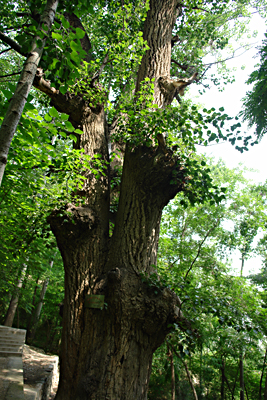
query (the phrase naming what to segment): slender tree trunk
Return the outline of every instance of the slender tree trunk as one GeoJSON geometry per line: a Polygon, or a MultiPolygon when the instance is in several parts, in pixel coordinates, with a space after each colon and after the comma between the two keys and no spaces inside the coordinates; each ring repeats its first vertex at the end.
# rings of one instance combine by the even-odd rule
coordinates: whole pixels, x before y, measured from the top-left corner
{"type": "MultiPolygon", "coordinates": [[[[14,94],[9,103],[9,106],[0,129],[0,187],[2,180],[7,160],[10,145],[20,119],[32,85],[37,69],[39,63],[42,55],[46,40],[46,35],[43,39],[36,37],[34,38],[32,48],[26,61],[14,94]],[[40,47],[39,46],[40,40],[42,43],[40,47]]],[[[43,32],[47,35],[50,30],[53,23],[55,14],[58,4],[58,0],[47,0],[47,4],[40,21],[39,29],[43,30],[43,24],[48,30],[43,32]]]]}
{"type": "Polygon", "coordinates": [[[172,346],[169,345],[167,341],[168,354],[167,354],[170,360],[171,368],[171,400],[175,400],[175,371],[174,367],[173,352],[172,346]]]}
{"type": "MultiPolygon", "coordinates": [[[[55,318],[50,326],[49,333],[47,336],[46,341],[44,345],[44,349],[50,353],[54,351],[58,352],[59,346],[59,344],[54,344],[54,340],[56,335],[59,331],[58,330],[60,326],[59,321],[59,317],[58,317],[56,318],[55,318]]],[[[56,341],[59,342],[60,338],[56,341]]]]}
{"type": "Polygon", "coordinates": [[[245,257],[245,253],[242,252],[241,255],[241,266],[240,275],[242,278],[243,274],[244,265],[245,257]]]}
{"type": "Polygon", "coordinates": [[[266,349],[264,358],[262,370],[260,382],[259,391],[259,400],[261,400],[262,386],[262,384],[264,372],[266,362],[267,354],[267,349],[266,349]]]}
{"type": "Polygon", "coordinates": [[[194,399],[194,400],[198,400],[198,397],[193,383],[191,375],[186,362],[185,360],[181,360],[183,361],[186,372],[188,379],[189,382],[191,387],[194,399]]]}
{"type": "Polygon", "coordinates": [[[240,378],[240,400],[245,400],[245,395],[244,397],[245,392],[244,381],[244,376],[243,359],[243,355],[241,352],[239,364],[240,378]]]}
{"type": "MultiPolygon", "coordinates": [[[[30,330],[29,337],[28,336],[29,342],[32,342],[34,339],[36,332],[36,331],[40,317],[42,308],[43,306],[44,299],[47,289],[49,282],[49,277],[45,279],[42,285],[42,289],[40,295],[39,302],[38,302],[34,311],[33,321],[32,326],[30,330]]],[[[50,264],[50,269],[51,269],[53,265],[53,261],[51,261],[50,264]]]]}
{"type": "Polygon", "coordinates": [[[175,373],[173,357],[173,353],[171,351],[171,373],[172,389],[172,400],[175,400],[175,373]]]}
{"type": "Polygon", "coordinates": [[[20,324],[19,311],[18,307],[16,310],[17,314],[17,327],[19,330],[20,324]]]}
{"type": "Polygon", "coordinates": [[[239,361],[238,363],[237,370],[235,379],[232,393],[232,400],[234,400],[235,391],[236,385],[238,379],[240,367],[239,366],[239,361]]]}
{"type": "Polygon", "coordinates": [[[200,399],[204,398],[203,397],[203,344],[201,340],[200,356],[200,399]]]}
{"type": "Polygon", "coordinates": [[[221,379],[221,400],[224,400],[225,398],[224,390],[225,374],[225,362],[223,358],[222,357],[222,361],[221,372],[222,372],[221,379]]]}
{"type": "Polygon", "coordinates": [[[225,374],[225,368],[224,371],[224,379],[226,383],[229,390],[231,396],[233,393],[233,392],[231,388],[230,384],[225,374]]]}
{"type": "Polygon", "coordinates": [[[265,383],[264,396],[264,400],[267,400],[267,372],[266,374],[265,383]]]}
{"type": "Polygon", "coordinates": [[[247,400],[249,400],[249,398],[246,385],[244,384],[246,396],[247,398],[247,400]]]}
{"type": "Polygon", "coordinates": [[[35,303],[36,295],[38,287],[39,277],[38,277],[36,281],[36,285],[34,289],[34,292],[32,300],[32,311],[29,318],[27,325],[26,343],[28,341],[28,337],[30,333],[30,329],[32,325],[32,320],[34,312],[35,307],[35,303]]]}
{"type": "Polygon", "coordinates": [[[176,388],[177,400],[180,400],[181,396],[180,384],[179,373],[176,380],[176,388]]]}
{"type": "Polygon", "coordinates": [[[6,314],[4,325],[5,326],[7,326],[12,327],[19,299],[20,291],[21,288],[26,274],[27,266],[26,264],[23,264],[23,269],[22,267],[21,275],[18,282],[15,293],[12,296],[7,313],[6,314]]]}
{"type": "Polygon", "coordinates": [[[198,400],[198,397],[195,389],[194,386],[191,375],[186,362],[179,354],[179,352],[178,354],[174,348],[173,349],[173,350],[177,357],[180,358],[183,364],[184,365],[188,380],[190,384],[192,391],[194,399],[194,400],[198,400]]]}

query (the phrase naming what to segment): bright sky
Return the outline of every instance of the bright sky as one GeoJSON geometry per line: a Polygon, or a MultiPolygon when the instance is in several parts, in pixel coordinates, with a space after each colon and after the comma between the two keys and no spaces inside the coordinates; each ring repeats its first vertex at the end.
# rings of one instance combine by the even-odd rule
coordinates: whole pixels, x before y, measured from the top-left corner
{"type": "MultiPolygon", "coordinates": [[[[207,108],[213,107],[217,109],[223,106],[227,115],[235,117],[242,109],[242,99],[250,88],[245,83],[249,75],[254,69],[254,67],[258,60],[255,56],[258,50],[254,47],[242,55],[227,62],[228,66],[236,68],[235,77],[235,83],[226,85],[224,92],[219,92],[215,86],[208,91],[203,95],[196,98],[198,102],[202,104],[207,108]],[[240,68],[245,65],[245,70],[240,68]]],[[[236,150],[230,143],[226,143],[210,146],[204,150],[206,155],[215,157],[215,160],[222,158],[229,168],[237,167],[240,162],[248,168],[258,170],[258,172],[248,172],[244,175],[255,182],[264,182],[267,178],[266,158],[267,146],[267,137],[264,137],[259,144],[249,148],[249,151],[242,154],[236,150]]],[[[257,13],[252,17],[250,25],[251,32],[258,30],[258,37],[250,39],[252,44],[256,42],[256,46],[260,45],[266,31],[266,23],[257,13]]],[[[245,262],[244,275],[246,275],[253,271],[258,271],[261,265],[261,261],[259,257],[255,257],[245,262]]],[[[240,272],[240,267],[239,254],[233,255],[233,267],[236,267],[240,272]]],[[[246,124],[242,124],[241,131],[248,132],[246,124]]],[[[202,146],[199,151],[203,152],[202,146]]],[[[196,89],[195,93],[198,97],[196,89]]],[[[190,93],[192,97],[191,89],[190,93]]]]}
{"type": "MultiPolygon", "coordinates": [[[[242,99],[249,88],[245,83],[249,75],[254,69],[254,67],[258,60],[255,56],[258,50],[254,47],[242,55],[236,58],[227,61],[227,65],[236,69],[234,74],[236,81],[232,84],[225,85],[225,91],[219,92],[215,86],[209,90],[203,95],[198,97],[199,102],[209,108],[213,107],[216,108],[224,107],[226,113],[230,116],[235,116],[242,110],[242,99]],[[241,69],[242,66],[246,66],[244,70],[241,69]]],[[[266,160],[267,138],[265,136],[259,144],[249,148],[249,151],[242,154],[236,150],[231,144],[225,143],[208,147],[205,151],[207,155],[223,159],[228,167],[232,168],[237,166],[241,162],[248,168],[256,169],[260,172],[249,175],[249,177],[258,182],[264,182],[267,178],[266,160]]],[[[266,31],[266,26],[264,20],[257,13],[251,20],[251,31],[257,30],[258,34],[257,38],[252,38],[251,42],[257,46],[260,45],[266,31]]],[[[242,130],[247,133],[247,126],[243,122],[242,130]]]]}

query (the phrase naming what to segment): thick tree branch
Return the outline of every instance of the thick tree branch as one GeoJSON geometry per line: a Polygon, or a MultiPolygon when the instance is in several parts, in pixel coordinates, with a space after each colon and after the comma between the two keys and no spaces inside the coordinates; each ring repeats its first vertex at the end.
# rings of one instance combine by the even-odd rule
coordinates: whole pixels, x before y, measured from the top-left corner
{"type": "Polygon", "coordinates": [[[11,47],[14,50],[23,56],[27,56],[28,55],[23,52],[22,53],[22,48],[17,42],[10,38],[6,35],[1,32],[0,33],[0,40],[11,47]]]}
{"type": "Polygon", "coordinates": [[[63,95],[60,91],[55,88],[51,86],[50,82],[45,79],[43,71],[41,68],[38,68],[34,79],[33,86],[47,95],[51,98],[51,104],[60,112],[66,113],[70,116],[70,120],[77,128],[80,123],[82,117],[85,118],[91,114],[92,109],[97,113],[101,112],[102,108],[101,106],[93,108],[93,107],[90,108],[84,100],[82,95],[77,95],[68,92],[63,95]]]}
{"type": "Polygon", "coordinates": [[[87,55],[85,59],[86,62],[90,62],[91,58],[91,50],[92,48],[90,40],[83,25],[82,24],[79,18],[74,14],[65,13],[65,17],[69,22],[72,27],[76,29],[76,28],[80,28],[81,29],[85,32],[85,36],[81,39],[80,40],[81,45],[83,49],[86,53],[87,55]]]}
{"type": "Polygon", "coordinates": [[[167,76],[161,76],[158,81],[159,86],[160,90],[164,97],[165,101],[165,105],[167,105],[171,104],[174,98],[177,94],[183,96],[184,94],[184,89],[189,85],[196,80],[198,73],[196,72],[189,78],[187,78],[175,80],[172,79],[167,76]]]}
{"type": "Polygon", "coordinates": [[[38,67],[34,78],[33,85],[36,88],[46,94],[50,97],[52,97],[58,94],[59,92],[58,90],[51,86],[50,82],[44,79],[44,73],[42,69],[38,67]]]}

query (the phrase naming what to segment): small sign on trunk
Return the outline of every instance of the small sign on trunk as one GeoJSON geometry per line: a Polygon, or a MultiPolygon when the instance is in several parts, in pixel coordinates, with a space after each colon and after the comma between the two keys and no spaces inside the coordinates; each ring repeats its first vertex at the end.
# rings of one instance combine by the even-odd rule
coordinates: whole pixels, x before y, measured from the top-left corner
{"type": "Polygon", "coordinates": [[[100,309],[104,308],[104,300],[105,296],[103,295],[86,295],[85,300],[85,307],[88,308],[95,308],[100,309]]]}

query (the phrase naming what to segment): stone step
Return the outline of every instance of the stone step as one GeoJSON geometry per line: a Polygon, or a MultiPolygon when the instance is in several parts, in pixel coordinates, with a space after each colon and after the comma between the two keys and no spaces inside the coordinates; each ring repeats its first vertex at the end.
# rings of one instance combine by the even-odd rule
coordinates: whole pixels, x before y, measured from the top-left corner
{"type": "Polygon", "coordinates": [[[13,336],[24,336],[24,338],[26,334],[26,330],[22,329],[13,328],[0,325],[0,336],[4,335],[13,336]]]}
{"type": "Polygon", "coordinates": [[[0,336],[0,345],[5,346],[20,346],[24,344],[24,341],[18,341],[2,339],[0,336]]]}
{"type": "Polygon", "coordinates": [[[1,345],[0,343],[0,352],[7,351],[19,352],[22,353],[23,349],[23,345],[1,345]]]}
{"type": "Polygon", "coordinates": [[[0,398],[4,400],[9,400],[13,399],[20,400],[25,400],[23,386],[23,369],[22,356],[23,346],[25,342],[26,330],[17,329],[4,326],[0,326],[0,394],[0,398]]]}
{"type": "Polygon", "coordinates": [[[13,340],[3,339],[0,337],[0,345],[4,346],[8,345],[6,346],[16,345],[14,346],[19,346],[25,343],[22,341],[13,340]]]}
{"type": "Polygon", "coordinates": [[[38,352],[24,344],[26,331],[2,326],[0,326],[0,400],[41,400],[48,399],[52,390],[56,390],[58,379],[58,357],[46,355],[39,350],[38,352]]]}
{"type": "Polygon", "coordinates": [[[16,348],[21,347],[24,345],[24,342],[14,342],[16,343],[8,342],[2,342],[0,337],[0,348],[12,347],[16,348]]]}
{"type": "Polygon", "coordinates": [[[5,339],[21,341],[24,341],[25,337],[25,335],[23,334],[11,334],[8,332],[3,332],[5,333],[0,332],[0,338],[5,339]]]}
{"type": "Polygon", "coordinates": [[[44,397],[48,397],[46,396],[42,396],[43,392],[43,383],[38,383],[35,385],[28,385],[24,383],[24,396],[25,400],[40,400],[44,397]]]}
{"type": "Polygon", "coordinates": [[[8,351],[1,351],[0,353],[0,357],[20,357],[22,356],[22,352],[8,351]]]}
{"type": "Polygon", "coordinates": [[[5,351],[22,352],[23,350],[23,345],[0,345],[0,352],[5,351]]]}
{"type": "Polygon", "coordinates": [[[2,400],[9,400],[13,399],[20,400],[24,400],[23,381],[23,370],[22,357],[14,357],[10,356],[8,357],[4,357],[0,356],[0,391],[2,400]]]}
{"type": "Polygon", "coordinates": [[[51,390],[55,394],[58,382],[59,375],[58,366],[58,356],[52,356],[47,355],[40,349],[35,348],[25,345],[23,353],[24,383],[24,388],[25,400],[42,400],[50,398],[51,390]],[[25,394],[29,395],[31,391],[31,397],[28,399],[25,394]],[[41,392],[41,396],[37,393],[41,392]],[[28,389],[32,389],[29,391],[28,389]]]}

